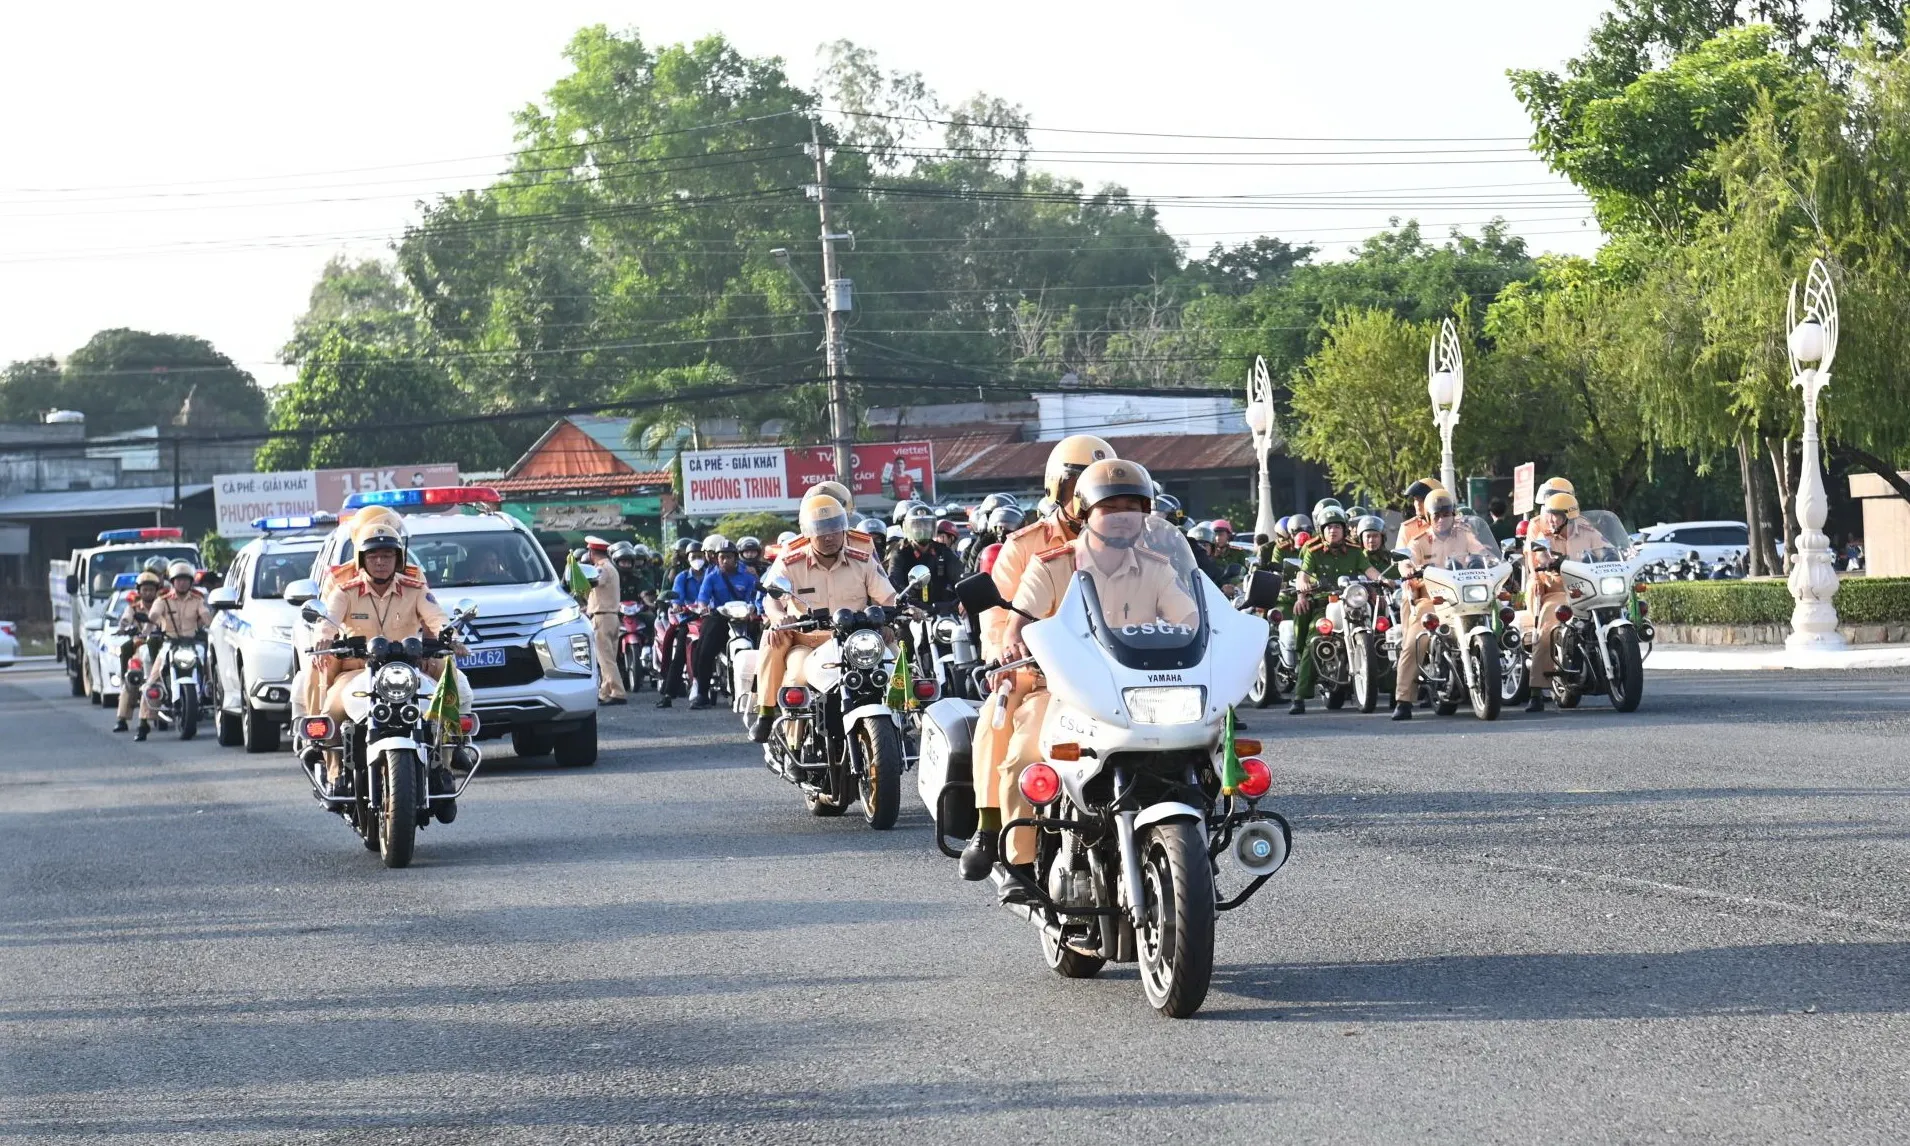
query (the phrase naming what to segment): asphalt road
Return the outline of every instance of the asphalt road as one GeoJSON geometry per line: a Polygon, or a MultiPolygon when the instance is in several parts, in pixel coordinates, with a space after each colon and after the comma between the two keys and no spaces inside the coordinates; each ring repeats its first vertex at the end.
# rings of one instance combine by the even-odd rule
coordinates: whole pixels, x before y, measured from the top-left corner
{"type": "Polygon", "coordinates": [[[1256,714],[1296,836],[1295,859],[1250,906],[1222,918],[1216,984],[1201,1016],[1177,1024],[1147,1009],[1131,967],[1065,982],[1042,967],[1034,934],[932,850],[912,789],[898,830],[873,834],[856,818],[812,820],[723,715],[635,706],[607,711],[602,762],[584,771],[518,761],[497,744],[456,825],[424,831],[414,868],[389,872],[307,794],[290,760],[163,737],[135,746],[49,672],[0,672],[0,1139],[60,1142],[1455,1142],[1882,1142],[1910,1140],[1910,676],[1652,674],[1642,712],[1622,717],[1594,700],[1578,713],[1391,722],[1349,713],[1256,714]]]}

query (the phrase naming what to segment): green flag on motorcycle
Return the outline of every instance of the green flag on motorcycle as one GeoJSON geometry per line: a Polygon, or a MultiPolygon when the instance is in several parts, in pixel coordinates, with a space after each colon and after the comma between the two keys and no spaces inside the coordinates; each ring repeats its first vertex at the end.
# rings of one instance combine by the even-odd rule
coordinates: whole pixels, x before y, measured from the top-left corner
{"type": "Polygon", "coordinates": [[[899,710],[907,705],[912,693],[912,686],[909,659],[906,655],[897,658],[896,667],[892,675],[887,700],[889,707],[899,710]]]}
{"type": "Polygon", "coordinates": [[[1233,796],[1246,777],[1235,747],[1236,731],[1235,709],[1229,705],[1223,729],[1223,758],[1221,774],[1221,787],[1224,795],[1233,796]]]}
{"type": "Polygon", "coordinates": [[[568,591],[581,604],[587,599],[590,589],[590,584],[574,554],[567,556],[565,579],[568,591]]]}
{"type": "Polygon", "coordinates": [[[443,670],[425,714],[426,720],[443,726],[448,733],[457,733],[460,729],[461,714],[456,676],[455,658],[448,656],[443,659],[443,670]]]}

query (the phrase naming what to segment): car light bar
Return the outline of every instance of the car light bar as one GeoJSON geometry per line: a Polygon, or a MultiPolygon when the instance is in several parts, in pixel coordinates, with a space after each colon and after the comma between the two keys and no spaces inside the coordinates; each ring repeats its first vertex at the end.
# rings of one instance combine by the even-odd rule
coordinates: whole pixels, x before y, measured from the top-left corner
{"type": "Polygon", "coordinates": [[[337,519],[334,514],[322,513],[286,516],[259,517],[250,524],[254,530],[267,533],[303,530],[336,524],[337,519]]]}
{"type": "Polygon", "coordinates": [[[342,508],[347,511],[373,506],[383,506],[398,510],[411,509],[429,509],[462,505],[501,505],[502,497],[494,488],[482,486],[458,486],[454,487],[429,487],[383,490],[353,493],[346,498],[342,508]]]}
{"type": "Polygon", "coordinates": [[[175,540],[183,537],[183,530],[178,527],[145,527],[147,528],[124,529],[103,531],[97,535],[97,542],[103,544],[156,540],[175,540]]]}
{"type": "Polygon", "coordinates": [[[128,589],[136,587],[138,574],[130,572],[117,575],[113,586],[114,590],[128,589]]]}

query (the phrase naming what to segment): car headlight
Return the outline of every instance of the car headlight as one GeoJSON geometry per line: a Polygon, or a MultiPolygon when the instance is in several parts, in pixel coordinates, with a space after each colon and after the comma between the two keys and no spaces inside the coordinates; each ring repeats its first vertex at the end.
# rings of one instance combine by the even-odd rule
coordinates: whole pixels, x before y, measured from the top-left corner
{"type": "Polygon", "coordinates": [[[1482,584],[1469,584],[1461,587],[1461,599],[1463,603],[1472,604],[1482,604],[1488,602],[1491,598],[1490,586],[1482,584]]]}
{"type": "Polygon", "coordinates": [[[188,646],[183,646],[174,650],[172,654],[172,663],[175,668],[186,670],[196,667],[198,660],[196,649],[188,646]]]}
{"type": "Polygon", "coordinates": [[[583,615],[582,607],[573,604],[549,613],[543,620],[543,626],[548,627],[566,624],[581,619],[583,615]]]}
{"type": "Polygon", "coordinates": [[[1600,579],[1599,586],[1599,592],[1601,596],[1616,596],[1625,594],[1627,590],[1625,577],[1617,575],[1609,575],[1600,579]]]}
{"type": "Polygon", "coordinates": [[[879,631],[865,629],[850,634],[843,643],[843,657],[852,667],[866,669],[879,665],[886,651],[886,646],[879,631]]]}
{"type": "Polygon", "coordinates": [[[1123,689],[1123,699],[1135,722],[1149,724],[1177,724],[1198,722],[1202,717],[1204,706],[1204,687],[1143,687],[1123,689]]]}
{"type": "Polygon", "coordinates": [[[401,664],[387,664],[379,670],[374,681],[373,691],[379,699],[389,702],[409,701],[417,693],[415,673],[409,666],[401,664]]]}

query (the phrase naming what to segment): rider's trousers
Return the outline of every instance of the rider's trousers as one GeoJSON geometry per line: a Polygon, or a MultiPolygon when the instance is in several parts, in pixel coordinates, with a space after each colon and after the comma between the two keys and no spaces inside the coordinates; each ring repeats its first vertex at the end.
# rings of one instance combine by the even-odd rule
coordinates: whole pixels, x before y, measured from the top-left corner
{"type": "Polygon", "coordinates": [[[775,708],[777,704],[777,690],[784,684],[805,684],[802,672],[810,651],[829,640],[831,635],[826,632],[772,632],[764,633],[757,675],[758,708],[775,708]]]}

